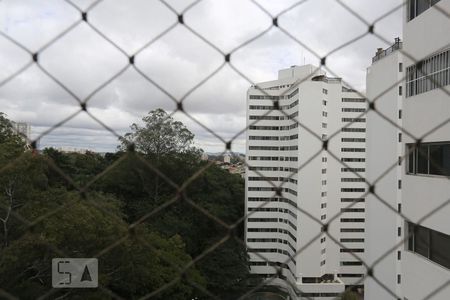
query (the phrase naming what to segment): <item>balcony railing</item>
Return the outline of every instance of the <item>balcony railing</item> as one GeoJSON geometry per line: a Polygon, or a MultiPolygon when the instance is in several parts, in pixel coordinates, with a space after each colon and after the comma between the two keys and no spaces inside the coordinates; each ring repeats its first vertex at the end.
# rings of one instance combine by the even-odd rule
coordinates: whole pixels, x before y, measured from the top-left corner
{"type": "Polygon", "coordinates": [[[372,58],[372,63],[373,63],[379,60],[384,57],[389,55],[397,50],[402,49],[402,43],[398,38],[392,46],[384,50],[382,50],[378,51],[376,55],[372,58]]]}

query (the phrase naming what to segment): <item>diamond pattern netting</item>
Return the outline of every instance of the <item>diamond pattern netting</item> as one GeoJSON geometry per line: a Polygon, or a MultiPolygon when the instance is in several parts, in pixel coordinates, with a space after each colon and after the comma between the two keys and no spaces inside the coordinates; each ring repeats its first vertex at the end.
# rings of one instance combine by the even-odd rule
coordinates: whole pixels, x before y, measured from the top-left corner
{"type": "MultiPolygon", "coordinates": [[[[69,25],[36,50],[32,50],[4,32],[0,32],[0,36],[13,44],[20,51],[26,52],[29,56],[29,60],[0,81],[0,88],[33,67],[37,68],[76,101],[79,109],[65,117],[43,132],[30,144],[35,148],[37,140],[41,139],[80,115],[84,114],[118,139],[121,135],[94,114],[90,109],[90,100],[127,71],[132,70],[161,91],[176,108],[170,116],[180,112],[224,144],[223,153],[231,150],[234,142],[251,126],[258,124],[258,120],[253,121],[246,127],[240,130],[229,140],[222,137],[185,109],[184,102],[191,94],[200,89],[226,66],[230,68],[240,77],[268,96],[248,75],[233,62],[233,57],[237,51],[243,49],[272,30],[277,30],[294,43],[310,52],[331,75],[339,77],[329,66],[330,56],[368,36],[372,36],[387,44],[391,43],[376,31],[376,25],[405,6],[407,1],[387,11],[371,23],[342,0],[335,1],[340,7],[359,21],[361,28],[366,28],[365,32],[344,42],[324,55],[320,55],[304,41],[278,22],[284,15],[310,1],[306,0],[298,1],[274,15],[262,4],[256,0],[246,0],[266,17],[270,24],[229,51],[225,51],[189,24],[189,12],[205,0],[196,0],[179,12],[165,0],[160,0],[159,4],[172,14],[174,21],[159,27],[161,30],[142,45],[137,46],[133,51],[123,48],[89,19],[90,14],[101,9],[102,0],[95,1],[83,9],[69,0],[65,0],[79,15],[78,19],[69,25]],[[141,68],[136,59],[146,50],[171,32],[180,25],[222,57],[222,62],[208,72],[181,96],[176,96],[141,68]],[[49,49],[80,26],[86,26],[94,34],[101,38],[102,42],[117,51],[127,62],[112,74],[108,74],[93,90],[82,97],[78,94],[42,63],[41,58],[49,49]]],[[[157,251],[152,242],[139,237],[138,226],[176,203],[183,202],[222,227],[226,234],[186,265],[181,266],[169,260],[165,261],[179,272],[179,276],[142,298],[147,299],[162,293],[180,280],[185,280],[208,297],[218,299],[218,297],[184,276],[187,271],[227,241],[232,239],[244,245],[246,243],[235,235],[235,229],[255,212],[247,212],[238,220],[230,225],[190,199],[186,188],[214,163],[210,162],[180,185],[174,182],[160,170],[145,159],[130,146],[123,156],[84,185],[80,186],[55,163],[49,158],[49,166],[63,178],[95,209],[110,213],[94,201],[90,201],[89,192],[90,187],[129,157],[134,156],[150,171],[163,180],[176,191],[176,196],[165,202],[154,210],[149,211],[128,227],[127,233],[120,239],[103,249],[98,249],[97,258],[108,253],[131,237],[135,238],[150,251],[157,251]]],[[[450,117],[421,136],[415,136],[377,109],[377,102],[380,98],[403,82],[405,77],[398,82],[393,82],[391,86],[378,96],[367,100],[368,110],[360,115],[364,117],[370,110],[392,126],[415,141],[417,146],[427,137],[450,122],[450,117]]],[[[399,298],[395,292],[386,287],[373,271],[376,266],[408,239],[407,234],[398,244],[394,245],[372,264],[368,264],[359,256],[351,252],[352,256],[363,263],[367,274],[357,282],[362,284],[366,278],[370,277],[395,298],[399,298]]],[[[297,207],[298,212],[316,222],[323,229],[303,247],[297,250],[295,257],[324,234],[342,248],[346,248],[343,244],[329,233],[329,229],[342,213],[330,217],[326,223],[318,219],[300,207],[297,207]]],[[[326,141],[295,117],[294,122],[319,140],[323,146],[299,168],[299,172],[311,161],[325,151],[345,168],[350,168],[328,149],[328,143],[336,137],[340,130],[330,135],[326,141]]],[[[379,178],[372,182],[365,181],[368,188],[364,196],[371,194],[390,210],[405,220],[410,220],[407,216],[399,212],[376,192],[376,185],[387,173],[397,166],[397,160],[379,178]]],[[[14,211],[10,213],[30,230],[45,219],[72,205],[67,203],[54,210],[46,213],[33,220],[27,220],[14,211]]],[[[416,223],[421,224],[450,203],[450,198],[438,207],[425,212],[422,218],[416,223]]],[[[253,292],[270,283],[276,276],[251,289],[239,299],[245,299],[253,292]]],[[[106,287],[100,286],[100,291],[111,298],[123,299],[106,287]]],[[[283,186],[270,181],[271,186],[276,190],[274,197],[283,195],[283,186]]],[[[450,284],[449,280],[431,293],[424,299],[430,299],[450,284]]],[[[420,59],[399,48],[402,54],[416,64],[420,63],[420,59]]],[[[0,287],[0,295],[8,300],[17,298],[0,287]]],[[[0,167],[0,173],[5,171],[19,161],[20,157],[8,164],[0,167]]],[[[68,256],[50,243],[47,247],[62,257],[68,256]]],[[[56,292],[53,288],[38,299],[51,299],[56,292]]],[[[436,5],[432,7],[449,19],[450,14],[436,5]]],[[[440,90],[449,97],[449,91],[439,85],[440,90]]],[[[361,97],[367,98],[346,82],[345,84],[357,92],[361,97]]],[[[255,255],[267,262],[267,258],[260,254],[255,255]]],[[[274,110],[278,109],[278,102],[274,101],[274,110]]],[[[281,272],[281,268],[273,266],[277,273],[281,272]]],[[[269,203],[264,202],[257,208],[262,208],[269,203]]],[[[346,207],[352,208],[357,202],[353,202],[346,207]]],[[[283,110],[279,110],[284,116],[289,117],[283,110]]],[[[353,172],[357,177],[362,178],[360,174],[353,172]]],[[[255,171],[259,176],[264,177],[260,172],[255,171]]],[[[405,160],[407,153],[400,160],[405,160]]],[[[352,122],[344,127],[351,126],[352,122]]]]}

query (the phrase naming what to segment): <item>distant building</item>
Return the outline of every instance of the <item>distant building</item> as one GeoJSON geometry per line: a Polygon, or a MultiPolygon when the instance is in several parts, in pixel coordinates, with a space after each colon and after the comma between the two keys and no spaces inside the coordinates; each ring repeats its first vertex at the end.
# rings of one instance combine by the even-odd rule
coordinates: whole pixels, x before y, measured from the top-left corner
{"type": "Polygon", "coordinates": [[[63,147],[56,147],[55,149],[63,153],[74,153],[85,154],[89,152],[96,152],[91,150],[83,148],[70,147],[66,146],[61,146],[63,147]]]}
{"type": "Polygon", "coordinates": [[[223,162],[229,164],[231,163],[231,156],[229,154],[225,154],[223,158],[223,162]]]}
{"type": "Polygon", "coordinates": [[[203,152],[201,156],[201,160],[206,161],[207,161],[209,157],[207,153],[203,152]]]}
{"type": "Polygon", "coordinates": [[[11,121],[14,131],[24,138],[29,141],[31,138],[31,128],[30,124],[23,122],[17,122],[11,121]]]}
{"type": "Polygon", "coordinates": [[[364,258],[365,181],[365,117],[361,117],[366,111],[366,99],[343,85],[341,78],[329,78],[323,71],[312,65],[306,65],[280,70],[277,80],[257,84],[248,90],[247,105],[247,129],[246,213],[253,213],[246,220],[246,243],[248,248],[252,275],[264,279],[276,277],[270,282],[288,290],[293,299],[336,299],[346,286],[362,286],[365,270],[361,262],[351,254],[364,258]],[[331,217],[342,212],[341,216],[331,223],[327,231],[346,247],[339,246],[324,233],[318,220],[324,224],[329,222],[331,217]],[[326,144],[330,134],[334,137],[326,144]],[[330,152],[323,150],[324,145],[330,152]]]}

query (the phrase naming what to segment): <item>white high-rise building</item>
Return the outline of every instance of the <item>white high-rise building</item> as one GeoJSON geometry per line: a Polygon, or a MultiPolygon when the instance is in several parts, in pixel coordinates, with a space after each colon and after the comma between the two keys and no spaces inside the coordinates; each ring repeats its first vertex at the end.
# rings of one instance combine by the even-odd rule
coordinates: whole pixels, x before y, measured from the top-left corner
{"type": "Polygon", "coordinates": [[[365,294],[367,300],[390,299],[414,300],[419,299],[450,300],[450,205],[446,205],[450,194],[450,124],[446,122],[450,115],[450,18],[450,0],[408,0],[404,12],[403,41],[402,51],[378,52],[367,74],[367,96],[370,101],[377,98],[375,108],[390,121],[371,111],[368,115],[367,153],[367,178],[371,183],[380,178],[375,185],[375,191],[385,204],[371,194],[367,200],[366,258],[369,265],[376,262],[373,272],[381,285],[371,278],[367,278],[365,294]]]}
{"type": "Polygon", "coordinates": [[[24,138],[24,139],[29,140],[31,139],[31,128],[30,124],[23,122],[17,122],[11,121],[12,125],[15,132],[24,138]]]}
{"type": "Polygon", "coordinates": [[[346,285],[362,285],[364,269],[356,255],[362,259],[364,254],[365,185],[365,117],[360,117],[366,110],[366,100],[343,85],[340,78],[328,78],[324,72],[311,65],[293,67],[279,71],[277,80],[257,84],[249,89],[247,99],[247,130],[246,211],[250,214],[246,221],[246,241],[250,257],[251,273],[262,278],[276,277],[271,283],[284,287],[298,300],[302,295],[315,299],[333,299],[343,291],[346,285]],[[347,249],[343,249],[322,231],[322,224],[329,223],[328,232],[347,249]],[[343,214],[329,222],[331,218],[341,212],[343,214]]]}

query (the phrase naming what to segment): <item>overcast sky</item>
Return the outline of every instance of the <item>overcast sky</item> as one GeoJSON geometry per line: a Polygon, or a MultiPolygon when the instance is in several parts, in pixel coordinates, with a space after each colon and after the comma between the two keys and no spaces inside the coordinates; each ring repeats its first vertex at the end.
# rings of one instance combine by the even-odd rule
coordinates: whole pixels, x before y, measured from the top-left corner
{"type": "MultiPolygon", "coordinates": [[[[100,85],[129,64],[127,57],[85,24],[81,23],[42,52],[39,57],[40,64],[82,100],[89,95],[100,85]]],[[[152,80],[178,99],[223,63],[223,56],[181,25],[178,25],[136,56],[136,65],[152,80]]],[[[6,113],[11,120],[30,122],[34,137],[79,109],[78,102],[34,65],[0,88],[0,111],[6,113]]],[[[104,0],[89,12],[88,21],[130,55],[177,21],[177,16],[158,0],[104,0]]],[[[184,100],[183,105],[187,112],[227,141],[245,127],[245,113],[246,91],[251,84],[228,66],[224,66],[218,73],[184,100]]],[[[185,13],[184,19],[187,24],[223,51],[227,53],[271,25],[273,21],[249,0],[204,0],[185,13]]],[[[321,56],[367,31],[367,27],[333,0],[309,0],[279,17],[279,25],[321,56]]],[[[132,69],[128,68],[123,74],[92,97],[88,103],[89,111],[120,134],[125,133],[133,122],[138,122],[148,112],[157,108],[163,108],[170,112],[176,108],[174,101],[132,69]]],[[[78,11],[63,0],[0,0],[0,30],[33,52],[40,50],[46,43],[80,18],[78,11]]],[[[231,55],[233,64],[254,82],[274,80],[279,69],[305,63],[318,64],[318,59],[275,27],[262,36],[231,55]]],[[[68,146],[101,151],[115,151],[118,139],[85,114],[81,114],[41,140],[41,146],[68,146]]],[[[327,57],[327,67],[360,91],[365,90],[365,72],[377,48],[390,46],[371,34],[327,57]]],[[[30,55],[0,35],[0,82],[29,62],[30,55]]],[[[342,1],[370,22],[401,4],[401,0],[349,0],[342,1]]],[[[224,151],[224,145],[215,137],[180,112],[173,116],[182,121],[196,136],[196,144],[208,152],[224,151]]],[[[391,42],[401,34],[402,13],[400,9],[376,24],[375,31],[391,42]]],[[[256,0],[274,16],[298,1],[290,0],[256,0]]],[[[181,11],[194,1],[187,0],[166,0],[176,11],[181,11]]],[[[232,145],[235,151],[245,152],[244,134],[232,145]]],[[[71,0],[82,10],[95,1],[89,0],[71,0]]]]}

